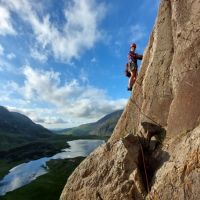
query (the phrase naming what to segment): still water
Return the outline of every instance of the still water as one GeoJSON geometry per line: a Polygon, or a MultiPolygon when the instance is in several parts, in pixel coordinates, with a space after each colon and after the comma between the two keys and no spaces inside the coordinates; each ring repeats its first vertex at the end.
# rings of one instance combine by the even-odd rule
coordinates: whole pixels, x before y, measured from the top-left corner
{"type": "Polygon", "coordinates": [[[8,174],[1,180],[0,181],[0,196],[4,195],[8,192],[14,190],[23,186],[29,183],[34,180],[38,177],[46,173],[48,173],[48,169],[46,165],[46,162],[53,159],[61,159],[72,158],[80,156],[86,157],[87,156],[96,148],[100,145],[104,143],[104,141],[102,140],[75,140],[73,141],[69,141],[70,148],[63,149],[62,152],[58,153],[51,157],[44,157],[37,160],[33,160],[16,166],[10,170],[8,174]]]}

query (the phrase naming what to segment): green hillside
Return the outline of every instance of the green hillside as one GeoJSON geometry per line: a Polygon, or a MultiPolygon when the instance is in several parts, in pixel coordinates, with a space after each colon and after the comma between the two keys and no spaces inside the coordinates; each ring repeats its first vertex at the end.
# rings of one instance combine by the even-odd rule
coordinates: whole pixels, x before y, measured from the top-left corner
{"type": "Polygon", "coordinates": [[[124,110],[119,110],[117,111],[116,111],[112,113],[107,115],[98,121],[94,129],[91,130],[90,135],[106,136],[110,136],[112,133],[119,119],[120,118],[123,111],[124,110]]]}
{"type": "Polygon", "coordinates": [[[59,134],[72,135],[82,136],[85,135],[97,135],[102,137],[105,136],[110,136],[112,133],[123,111],[121,110],[119,110],[105,116],[96,122],[87,124],[84,124],[74,128],[72,128],[68,130],[63,130],[58,132],[59,134]]]}
{"type": "Polygon", "coordinates": [[[56,134],[53,134],[52,132],[45,128],[40,125],[36,124],[30,119],[26,116],[22,114],[16,112],[12,112],[8,111],[5,107],[0,106],[0,151],[4,150],[8,150],[12,148],[14,148],[25,145],[31,142],[35,142],[42,139],[43,140],[47,139],[56,134]]]}

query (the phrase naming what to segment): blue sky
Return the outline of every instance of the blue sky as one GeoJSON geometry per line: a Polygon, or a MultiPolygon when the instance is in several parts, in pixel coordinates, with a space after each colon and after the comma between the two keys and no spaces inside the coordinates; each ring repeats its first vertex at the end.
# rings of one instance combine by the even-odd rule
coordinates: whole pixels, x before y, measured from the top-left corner
{"type": "Polygon", "coordinates": [[[34,122],[39,123],[48,128],[60,128],[73,127],[81,124],[95,121],[103,116],[116,110],[124,108],[130,95],[127,89],[127,79],[124,75],[124,66],[127,61],[127,55],[131,41],[137,43],[137,52],[142,54],[146,46],[155,21],[159,4],[159,0],[150,1],[144,0],[123,0],[115,0],[110,1],[102,0],[61,0],[57,1],[53,0],[0,0],[0,104],[6,107],[10,110],[20,112],[30,117],[34,122]]]}

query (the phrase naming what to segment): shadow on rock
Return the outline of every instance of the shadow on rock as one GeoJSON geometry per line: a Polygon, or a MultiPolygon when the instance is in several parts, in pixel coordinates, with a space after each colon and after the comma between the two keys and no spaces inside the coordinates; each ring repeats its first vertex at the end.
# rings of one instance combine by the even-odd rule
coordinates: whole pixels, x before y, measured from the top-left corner
{"type": "Polygon", "coordinates": [[[140,143],[142,147],[139,156],[138,161],[141,174],[145,187],[146,191],[148,192],[153,184],[153,178],[155,175],[157,170],[162,167],[162,166],[165,162],[169,160],[170,156],[169,156],[168,152],[162,150],[162,144],[166,136],[166,130],[162,127],[158,125],[152,123],[146,122],[142,122],[141,124],[142,126],[146,137],[139,137],[140,143]],[[154,140],[151,139],[154,137],[154,140]]]}

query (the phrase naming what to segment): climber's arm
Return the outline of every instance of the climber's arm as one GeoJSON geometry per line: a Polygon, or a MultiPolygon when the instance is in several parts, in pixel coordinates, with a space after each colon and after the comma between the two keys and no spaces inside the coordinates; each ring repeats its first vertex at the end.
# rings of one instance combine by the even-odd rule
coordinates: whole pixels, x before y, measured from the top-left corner
{"type": "Polygon", "coordinates": [[[136,58],[139,60],[142,60],[143,56],[144,55],[136,54],[136,58]]]}

